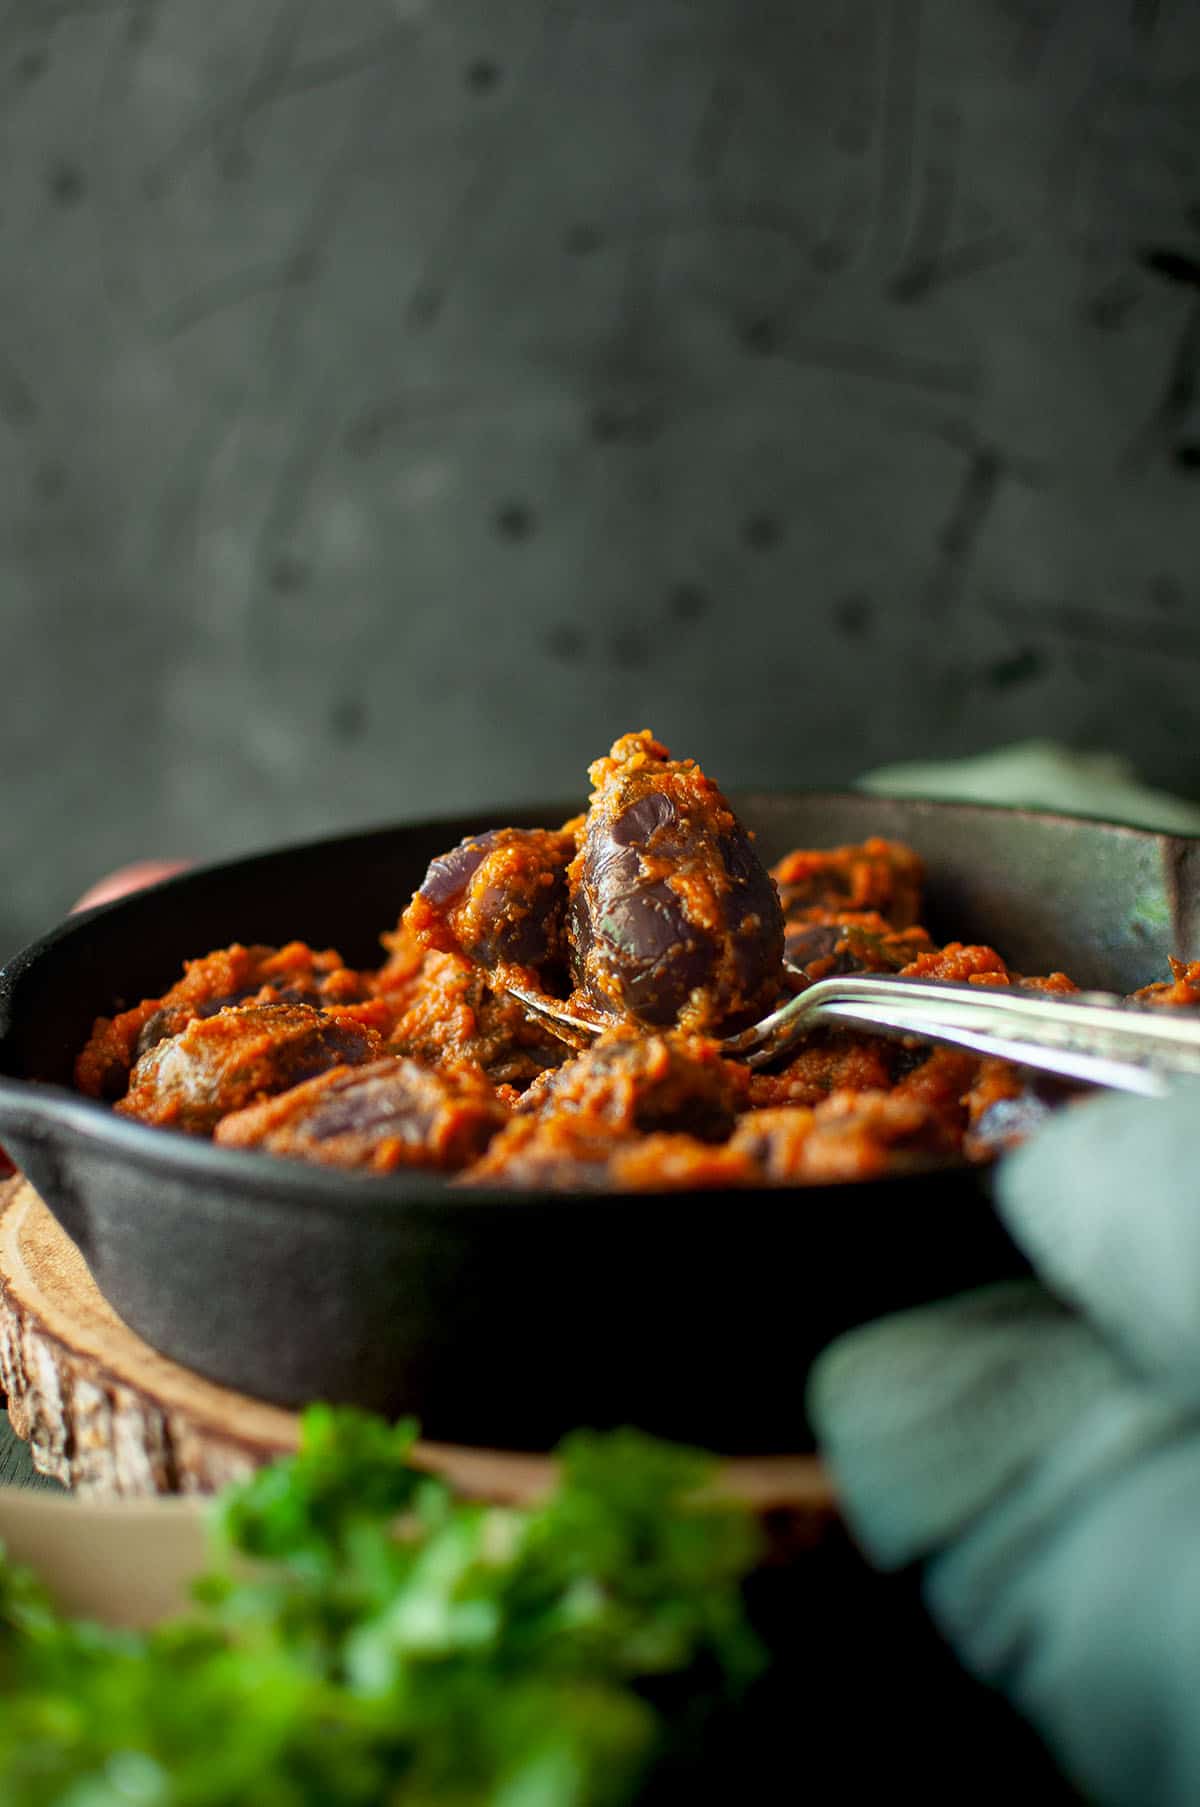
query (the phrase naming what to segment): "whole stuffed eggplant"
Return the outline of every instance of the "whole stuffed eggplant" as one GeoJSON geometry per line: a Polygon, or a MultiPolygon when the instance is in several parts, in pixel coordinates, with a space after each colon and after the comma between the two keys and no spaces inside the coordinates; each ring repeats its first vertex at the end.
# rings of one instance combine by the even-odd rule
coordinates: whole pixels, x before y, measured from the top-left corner
{"type": "Polygon", "coordinates": [[[427,946],[461,955],[491,972],[512,966],[541,974],[561,972],[565,954],[565,914],[568,899],[566,869],[577,848],[572,830],[500,828],[470,836],[433,860],[404,917],[404,926],[427,946]]]}
{"type": "Polygon", "coordinates": [[[748,834],[721,793],[692,760],[676,761],[648,731],[623,736],[589,771],[594,787],[577,860],[572,864],[568,933],[572,973],[580,1000],[607,1013],[655,1026],[672,1024],[706,1033],[732,1029],[755,1019],[772,1006],[781,985],[784,925],[778,893],[748,834]]]}

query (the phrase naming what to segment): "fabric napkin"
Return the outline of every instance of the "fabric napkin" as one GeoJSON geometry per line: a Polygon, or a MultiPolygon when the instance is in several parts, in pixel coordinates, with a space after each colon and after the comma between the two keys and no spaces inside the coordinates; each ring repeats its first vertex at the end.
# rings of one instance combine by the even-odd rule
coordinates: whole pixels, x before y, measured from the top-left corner
{"type": "MultiPolygon", "coordinates": [[[[818,1363],[809,1386],[809,1410],[849,1519],[867,1553],[884,1569],[920,1563],[930,1611],[969,1668],[1014,1700],[1089,1799],[1116,1807],[1192,1807],[1200,1798],[1200,1268],[1200,1086],[1189,1082],[1163,1101],[1105,1095],[1070,1109],[1002,1165],[997,1177],[998,1210],[1042,1279],[976,1293],[879,1322],[839,1340],[818,1363]]],[[[1118,762],[1033,743],[953,768],[896,768],[870,776],[871,788],[1032,803],[1200,833],[1200,808],[1144,790],[1118,762]]]]}

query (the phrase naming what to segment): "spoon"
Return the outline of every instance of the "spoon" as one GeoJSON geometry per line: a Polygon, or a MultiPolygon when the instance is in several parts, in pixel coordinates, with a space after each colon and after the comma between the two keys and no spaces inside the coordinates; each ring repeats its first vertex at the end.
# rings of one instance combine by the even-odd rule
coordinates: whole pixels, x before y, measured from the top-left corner
{"type": "MultiPolygon", "coordinates": [[[[1095,1085],[1153,1096],[1165,1095],[1173,1077],[1188,1074],[1200,1077],[1200,1017],[1171,1009],[1128,1003],[1113,994],[1097,991],[1052,995],[1005,986],[976,986],[955,982],[869,974],[848,974],[818,980],[751,1027],[720,1042],[721,1052],[756,1069],[782,1057],[818,1027],[834,1024],[954,1046],[1095,1085]]],[[[616,1020],[574,1014],[555,998],[509,983],[505,987],[530,1016],[576,1050],[585,1047],[616,1020]]],[[[802,970],[785,962],[787,972],[803,979],[802,970]]]]}

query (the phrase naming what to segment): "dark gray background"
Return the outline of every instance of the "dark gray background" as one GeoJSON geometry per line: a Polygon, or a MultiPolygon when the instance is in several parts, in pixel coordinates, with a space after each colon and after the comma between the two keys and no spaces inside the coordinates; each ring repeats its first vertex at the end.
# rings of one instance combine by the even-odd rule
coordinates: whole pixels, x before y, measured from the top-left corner
{"type": "Polygon", "coordinates": [[[574,787],[617,730],[648,724],[727,783],[837,781],[877,761],[969,751],[1034,732],[1126,752],[1153,781],[1200,792],[1195,686],[1200,672],[1200,9],[1186,0],[162,0],[15,0],[0,12],[0,601],[5,681],[0,736],[0,952],[40,930],[96,872],[145,853],[206,856],[354,823],[574,787]]]}

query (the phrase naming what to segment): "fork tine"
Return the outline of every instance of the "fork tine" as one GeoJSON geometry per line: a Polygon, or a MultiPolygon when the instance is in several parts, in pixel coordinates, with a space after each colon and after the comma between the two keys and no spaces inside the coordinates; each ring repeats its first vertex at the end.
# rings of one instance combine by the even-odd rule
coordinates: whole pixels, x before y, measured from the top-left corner
{"type": "Polygon", "coordinates": [[[555,1000],[522,987],[509,983],[503,988],[521,1004],[527,1015],[536,1020],[571,1047],[579,1051],[588,1047],[601,1031],[601,1024],[573,1015],[555,1000]]]}

